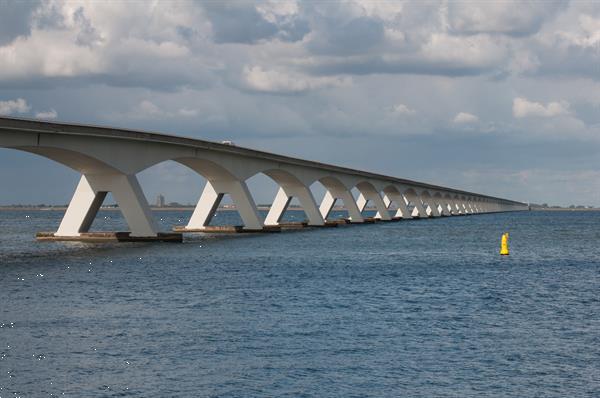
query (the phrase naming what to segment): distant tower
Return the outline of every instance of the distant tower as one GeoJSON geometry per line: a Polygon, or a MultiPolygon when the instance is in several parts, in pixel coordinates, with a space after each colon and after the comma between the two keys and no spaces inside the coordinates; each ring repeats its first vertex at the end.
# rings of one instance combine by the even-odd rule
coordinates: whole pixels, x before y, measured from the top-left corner
{"type": "Polygon", "coordinates": [[[164,207],[165,205],[165,197],[161,194],[159,194],[156,199],[156,207],[164,207]]]}

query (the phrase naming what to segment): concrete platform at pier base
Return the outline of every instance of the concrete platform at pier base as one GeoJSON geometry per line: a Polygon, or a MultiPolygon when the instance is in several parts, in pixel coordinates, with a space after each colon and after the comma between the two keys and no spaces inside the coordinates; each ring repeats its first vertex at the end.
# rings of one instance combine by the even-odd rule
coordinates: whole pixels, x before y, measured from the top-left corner
{"type": "Polygon", "coordinates": [[[335,225],[335,226],[342,225],[350,224],[350,221],[347,219],[334,219],[332,220],[328,220],[325,222],[325,226],[331,227],[335,225]]]}
{"type": "MultiPolygon", "coordinates": [[[[338,227],[339,224],[340,226],[340,223],[336,221],[325,221],[324,224],[320,225],[308,225],[308,228],[333,228],[338,227]]],[[[343,224],[346,224],[345,219],[343,224]]]]}
{"type": "Polygon", "coordinates": [[[301,229],[309,227],[307,222],[282,222],[284,223],[279,223],[278,226],[283,230],[294,230],[301,229]]]}
{"type": "Polygon", "coordinates": [[[392,218],[387,220],[379,218],[376,218],[376,222],[388,223],[391,222],[397,222],[401,220],[401,218],[392,218]]]}
{"type": "Polygon", "coordinates": [[[266,226],[260,229],[247,229],[242,226],[206,226],[202,228],[188,228],[184,226],[177,226],[173,227],[173,232],[186,233],[270,233],[281,232],[281,227],[277,225],[278,226],[266,226]]]}
{"type": "Polygon", "coordinates": [[[380,219],[373,217],[365,217],[363,223],[366,224],[371,224],[376,223],[381,221],[380,219]]]}
{"type": "Polygon", "coordinates": [[[182,242],[182,233],[158,233],[157,236],[130,236],[131,232],[92,232],[82,233],[78,236],[56,236],[54,232],[38,232],[35,238],[39,241],[61,241],[84,242],[94,243],[107,242],[174,242],[178,243],[182,242]]]}
{"type": "Polygon", "coordinates": [[[350,219],[346,219],[346,223],[351,224],[359,224],[357,225],[364,224],[373,224],[379,221],[381,221],[380,220],[373,217],[366,217],[368,218],[363,218],[363,220],[361,221],[354,221],[350,219]]]}

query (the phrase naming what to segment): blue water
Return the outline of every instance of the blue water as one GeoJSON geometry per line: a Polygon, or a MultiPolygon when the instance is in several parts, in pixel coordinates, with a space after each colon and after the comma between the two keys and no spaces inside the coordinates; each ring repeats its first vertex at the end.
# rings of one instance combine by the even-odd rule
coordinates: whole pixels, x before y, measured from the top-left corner
{"type": "MultiPolygon", "coordinates": [[[[182,244],[122,244],[36,243],[32,237],[37,230],[56,230],[61,212],[0,212],[0,397],[68,396],[73,397],[286,397],[600,397],[600,212],[529,212],[432,219],[261,235],[191,236],[182,244]],[[511,256],[498,256],[501,233],[510,231],[511,256]]],[[[97,220],[94,229],[123,229],[118,212],[103,211],[97,220]]],[[[186,222],[190,212],[156,212],[162,228],[186,222]]],[[[217,219],[234,223],[235,213],[219,213],[217,219]]]]}

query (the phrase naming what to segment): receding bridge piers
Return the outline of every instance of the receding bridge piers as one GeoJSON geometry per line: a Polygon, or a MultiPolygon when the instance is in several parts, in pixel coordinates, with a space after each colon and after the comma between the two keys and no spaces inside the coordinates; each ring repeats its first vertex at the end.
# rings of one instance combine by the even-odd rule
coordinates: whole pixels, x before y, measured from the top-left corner
{"type": "Polygon", "coordinates": [[[523,203],[455,189],[299,159],[223,144],[160,134],[108,128],[7,118],[0,118],[0,147],[17,149],[47,157],[80,172],[82,176],[66,212],[56,232],[37,235],[42,240],[181,241],[181,232],[275,232],[285,229],[337,226],[341,223],[369,223],[377,221],[394,221],[410,219],[527,210],[528,206],[523,203]],[[177,233],[160,233],[136,176],[142,170],[167,160],[179,162],[205,177],[207,182],[188,224],[174,228],[177,233]],[[115,233],[91,232],[90,227],[108,191],[112,193],[129,227],[129,232],[115,233]],[[279,188],[264,222],[246,183],[248,179],[261,172],[277,182],[279,188]],[[230,196],[243,222],[243,226],[215,227],[209,224],[225,194],[230,196]],[[281,220],[293,197],[298,200],[308,219],[302,223],[286,223],[281,220]],[[340,200],[348,213],[348,220],[330,219],[331,211],[340,200]],[[320,182],[326,190],[322,203],[317,203],[310,188],[314,182],[320,182]],[[369,204],[376,214],[369,219],[362,214],[369,204]],[[352,193],[353,189],[358,191],[357,198],[352,193]]]}

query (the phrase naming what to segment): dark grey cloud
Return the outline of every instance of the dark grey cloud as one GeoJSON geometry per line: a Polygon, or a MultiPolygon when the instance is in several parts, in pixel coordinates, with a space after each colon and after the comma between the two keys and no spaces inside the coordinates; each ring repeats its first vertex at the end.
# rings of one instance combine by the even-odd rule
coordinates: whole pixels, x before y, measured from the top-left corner
{"type": "Polygon", "coordinates": [[[327,26],[327,29],[319,31],[314,35],[312,40],[308,44],[308,49],[314,53],[321,54],[335,55],[362,54],[368,53],[383,44],[384,36],[384,28],[383,23],[379,18],[367,17],[360,17],[341,24],[335,24],[333,19],[326,21],[323,25],[327,26]]]}
{"type": "Polygon", "coordinates": [[[40,2],[35,0],[29,1],[22,1],[0,0],[0,46],[11,42],[19,36],[25,36],[29,34],[31,30],[31,17],[34,10],[39,6],[40,2]]]}
{"type": "Polygon", "coordinates": [[[600,42],[594,46],[584,47],[572,45],[568,45],[560,50],[543,48],[537,53],[540,60],[540,66],[530,73],[531,75],[544,76],[564,76],[585,77],[600,81],[600,53],[599,48],[600,42]]]}
{"type": "Polygon", "coordinates": [[[387,56],[375,55],[352,58],[333,59],[327,60],[315,65],[309,66],[305,69],[311,73],[322,75],[333,75],[342,74],[359,75],[382,74],[399,74],[432,75],[455,77],[480,75],[493,72],[496,67],[487,65],[472,65],[449,61],[444,61],[432,62],[417,56],[409,54],[401,54],[394,60],[390,60],[387,56]]]}

